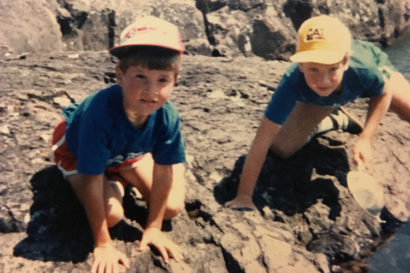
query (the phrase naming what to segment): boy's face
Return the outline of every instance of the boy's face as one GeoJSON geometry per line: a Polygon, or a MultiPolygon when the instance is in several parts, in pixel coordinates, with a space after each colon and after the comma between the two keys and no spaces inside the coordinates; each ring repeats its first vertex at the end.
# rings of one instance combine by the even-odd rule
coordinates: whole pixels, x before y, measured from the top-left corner
{"type": "Polygon", "coordinates": [[[310,62],[306,63],[299,63],[299,69],[304,75],[305,80],[308,86],[318,95],[323,97],[328,96],[332,93],[335,92],[341,91],[341,84],[344,72],[348,69],[349,65],[349,57],[345,57],[344,60],[335,64],[322,64],[310,62]]]}
{"type": "Polygon", "coordinates": [[[139,65],[135,66],[132,66],[127,69],[125,73],[117,66],[116,69],[117,82],[122,87],[123,91],[124,107],[127,111],[131,111],[136,117],[144,119],[164,105],[171,94],[176,80],[176,73],[171,70],[152,70],[139,65]]]}

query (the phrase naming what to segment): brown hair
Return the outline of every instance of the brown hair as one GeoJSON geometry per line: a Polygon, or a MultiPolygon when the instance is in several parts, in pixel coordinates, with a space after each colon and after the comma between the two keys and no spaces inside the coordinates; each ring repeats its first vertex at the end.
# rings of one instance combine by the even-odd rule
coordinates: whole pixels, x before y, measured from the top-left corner
{"type": "Polygon", "coordinates": [[[181,54],[176,51],[161,47],[149,46],[131,46],[123,49],[119,55],[119,60],[118,65],[122,72],[126,72],[129,67],[137,65],[140,65],[149,69],[164,70],[173,70],[177,76],[179,71],[181,60],[181,54]]]}

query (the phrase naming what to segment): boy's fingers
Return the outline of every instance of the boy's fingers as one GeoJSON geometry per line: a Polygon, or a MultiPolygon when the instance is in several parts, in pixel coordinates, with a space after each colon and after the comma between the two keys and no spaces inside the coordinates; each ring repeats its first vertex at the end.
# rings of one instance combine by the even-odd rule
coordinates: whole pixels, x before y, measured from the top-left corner
{"type": "Polygon", "coordinates": [[[174,259],[174,260],[178,262],[178,261],[182,259],[182,257],[183,257],[181,248],[177,245],[176,244],[172,244],[170,247],[166,247],[167,252],[169,253],[169,257],[174,259]]]}
{"type": "Polygon", "coordinates": [[[148,247],[146,242],[144,242],[146,241],[142,239],[140,242],[138,249],[138,251],[139,251],[141,252],[146,250],[147,248],[148,247]]]}
{"type": "Polygon", "coordinates": [[[119,259],[121,265],[125,267],[127,269],[129,269],[129,259],[126,257],[122,257],[121,259],[120,257],[120,261],[119,259]]]}
{"type": "Polygon", "coordinates": [[[364,158],[363,158],[359,156],[358,156],[354,158],[354,162],[357,168],[357,170],[362,171],[364,171],[368,169],[368,165],[364,158]]]}
{"type": "Polygon", "coordinates": [[[102,267],[101,262],[99,259],[95,259],[94,257],[94,259],[91,270],[92,273],[97,273],[99,272],[99,268],[101,268],[102,267]]]}
{"type": "Polygon", "coordinates": [[[97,265],[94,261],[91,268],[91,273],[96,273],[97,271],[96,272],[97,265]]]}
{"type": "Polygon", "coordinates": [[[157,249],[160,253],[165,263],[167,264],[169,261],[168,253],[164,247],[160,247],[158,246],[156,247],[157,249]]]}
{"type": "Polygon", "coordinates": [[[144,251],[148,249],[148,244],[150,243],[146,236],[142,236],[138,249],[138,251],[144,251]]]}
{"type": "Polygon", "coordinates": [[[228,202],[226,202],[224,206],[231,209],[241,211],[252,211],[257,209],[255,205],[253,204],[248,204],[244,205],[239,203],[238,205],[236,202],[230,201],[228,202]]]}
{"type": "Polygon", "coordinates": [[[251,211],[256,210],[254,208],[246,207],[237,207],[232,209],[235,209],[233,210],[242,211],[251,211]]]}
{"type": "Polygon", "coordinates": [[[360,154],[358,152],[354,152],[353,156],[353,160],[356,166],[357,166],[359,165],[361,160],[360,158],[360,154]]]}
{"type": "Polygon", "coordinates": [[[182,252],[179,248],[171,252],[171,254],[174,260],[178,262],[183,258],[182,252]]]}
{"type": "Polygon", "coordinates": [[[105,271],[105,269],[106,265],[101,263],[102,262],[98,263],[95,270],[97,270],[94,272],[100,273],[105,271]]]}
{"type": "Polygon", "coordinates": [[[228,208],[229,208],[233,209],[238,207],[239,205],[235,200],[235,199],[227,202],[226,202],[224,206],[228,208]]]}

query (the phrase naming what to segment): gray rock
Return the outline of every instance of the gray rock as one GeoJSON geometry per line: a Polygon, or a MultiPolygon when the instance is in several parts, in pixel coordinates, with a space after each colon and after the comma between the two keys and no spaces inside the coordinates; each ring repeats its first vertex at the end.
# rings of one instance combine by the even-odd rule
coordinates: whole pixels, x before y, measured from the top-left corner
{"type": "Polygon", "coordinates": [[[410,24],[410,5],[408,1],[398,0],[374,1],[375,0],[350,1],[258,0],[187,0],[111,1],[106,0],[96,1],[50,0],[20,0],[14,1],[0,0],[0,7],[2,11],[0,37],[0,55],[10,55],[28,52],[53,52],[63,50],[106,50],[117,43],[121,31],[137,17],[147,15],[155,15],[179,25],[188,54],[200,54],[210,56],[258,56],[268,59],[286,60],[294,50],[296,42],[296,32],[302,22],[312,16],[320,14],[330,14],[339,18],[351,28],[354,37],[387,45],[393,39],[398,37],[410,24]]]}
{"type": "MultiPolygon", "coordinates": [[[[331,132],[315,139],[289,160],[281,160],[271,155],[267,156],[254,196],[258,211],[233,211],[223,207],[223,203],[235,195],[244,159],[266,105],[288,63],[257,58],[215,58],[198,56],[185,56],[180,83],[176,88],[172,98],[180,112],[188,157],[187,189],[185,209],[179,216],[164,225],[165,233],[184,249],[185,258],[179,263],[163,264],[156,252],[137,253],[136,248],[141,236],[147,211],[144,203],[128,189],[124,201],[127,219],[111,231],[116,246],[131,258],[131,272],[327,272],[354,262],[364,263],[372,251],[383,244],[385,236],[394,232],[408,216],[409,198],[409,125],[393,115],[388,115],[373,143],[375,151],[373,175],[383,183],[387,205],[384,214],[387,223],[382,225],[357,206],[346,187],[346,175],[351,165],[351,148],[356,137],[342,132],[331,132]]],[[[92,246],[91,235],[82,209],[49,157],[49,137],[54,127],[61,119],[61,107],[68,101],[80,101],[92,92],[112,84],[114,64],[106,52],[61,53],[26,55],[16,58],[5,58],[0,61],[0,81],[4,87],[0,92],[0,128],[9,128],[0,132],[0,170],[0,268],[5,272],[88,272],[92,259],[90,253],[92,246]]],[[[347,106],[361,119],[365,118],[365,100],[347,106]]]]}

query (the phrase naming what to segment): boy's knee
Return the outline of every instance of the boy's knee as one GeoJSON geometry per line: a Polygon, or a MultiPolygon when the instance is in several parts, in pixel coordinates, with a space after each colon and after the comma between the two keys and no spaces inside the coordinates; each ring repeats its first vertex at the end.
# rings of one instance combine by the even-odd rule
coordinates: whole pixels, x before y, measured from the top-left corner
{"type": "Polygon", "coordinates": [[[272,145],[270,149],[271,152],[276,156],[283,159],[287,159],[294,155],[296,151],[296,150],[287,149],[284,147],[283,147],[276,145],[272,145]]]}
{"type": "Polygon", "coordinates": [[[176,216],[183,210],[185,206],[185,201],[184,203],[185,197],[185,192],[184,187],[180,188],[178,189],[180,190],[175,190],[171,192],[169,198],[168,197],[167,208],[164,217],[166,219],[170,219],[176,216]]]}
{"type": "Polygon", "coordinates": [[[166,219],[170,219],[176,216],[184,209],[185,205],[184,198],[173,198],[171,197],[168,202],[166,211],[164,217],[166,219]]]}
{"type": "Polygon", "coordinates": [[[108,227],[112,227],[119,223],[124,217],[124,210],[121,203],[117,200],[113,200],[115,199],[111,200],[110,200],[107,207],[106,216],[107,223],[108,227]]]}
{"type": "Polygon", "coordinates": [[[174,217],[180,213],[184,209],[185,205],[185,164],[178,164],[174,166],[173,187],[168,198],[167,207],[164,218],[166,219],[170,219],[174,217]]]}

